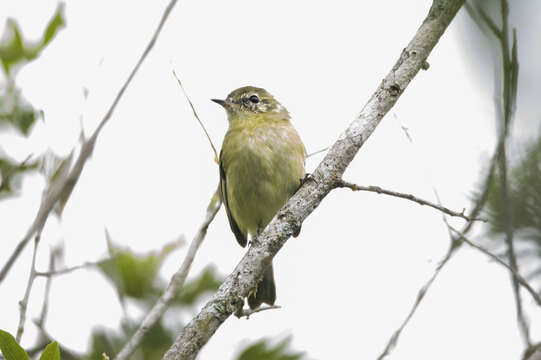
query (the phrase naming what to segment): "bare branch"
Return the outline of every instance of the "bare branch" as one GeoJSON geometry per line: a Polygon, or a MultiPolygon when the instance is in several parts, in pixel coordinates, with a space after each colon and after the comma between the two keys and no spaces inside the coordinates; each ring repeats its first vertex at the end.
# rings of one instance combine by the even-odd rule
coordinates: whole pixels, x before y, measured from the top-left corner
{"type": "Polygon", "coordinates": [[[483,218],[471,218],[464,214],[464,208],[460,213],[449,209],[443,206],[435,204],[431,202],[414,196],[410,194],[402,193],[384,189],[378,186],[361,186],[341,180],[339,180],[336,185],[337,187],[342,188],[348,188],[354,191],[365,191],[388,195],[405,199],[413,201],[421,205],[425,205],[431,207],[440,211],[448,215],[455,217],[459,217],[469,222],[474,221],[481,221],[486,222],[487,220],[483,218]]]}
{"type": "Polygon", "coordinates": [[[330,147],[326,147],[324,148],[319,150],[312,153],[306,155],[306,158],[308,158],[320,153],[327,151],[330,147]]]}
{"type": "Polygon", "coordinates": [[[215,147],[211,139],[209,134],[206,129],[203,123],[200,119],[188,95],[183,86],[181,81],[174,70],[173,69],[173,74],[182,90],[184,95],[190,106],[195,117],[199,123],[203,130],[207,138],[214,153],[215,157],[215,162],[219,162],[219,157],[215,147]]]}
{"type": "Polygon", "coordinates": [[[145,335],[163,315],[172,299],[176,296],[184,284],[192,263],[197,252],[206,235],[208,227],[213,220],[221,206],[221,201],[217,191],[213,196],[208,206],[204,221],[199,228],[192,241],[182,264],[178,271],[174,274],[166,290],[158,300],[150,311],[146,316],[137,330],[116,357],[115,360],[124,360],[129,358],[140,344],[145,335]]]}
{"type": "Polygon", "coordinates": [[[85,268],[95,267],[100,265],[106,262],[110,261],[114,259],[114,257],[110,257],[112,258],[108,258],[92,262],[86,262],[82,264],[67,268],[58,270],[51,270],[44,272],[36,272],[35,276],[47,277],[51,278],[50,277],[67,274],[80,269],[85,268]]]}
{"type": "Polygon", "coordinates": [[[78,180],[85,165],[93,150],[97,138],[102,129],[109,120],[125,91],[143,62],[153,48],[158,37],[177,0],[171,0],[167,6],[157,27],[153,35],[132,71],[120,89],[109,109],[88,141],[84,141],[78,158],[74,166],[71,170],[67,177],[53,186],[48,195],[43,198],[39,209],[35,219],[23,238],[16,247],[6,263],[0,271],[0,283],[2,282],[18,257],[26,245],[35,233],[39,233],[45,224],[48,217],[56,202],[60,199],[62,195],[72,191],[78,180]]]}
{"type": "Polygon", "coordinates": [[[356,154],[378,125],[383,117],[392,107],[414,77],[418,73],[426,59],[463,3],[463,0],[435,0],[427,16],[411,41],[403,51],[395,65],[379,86],[359,115],[342,134],[328,152],[311,177],[312,181],[306,181],[279,212],[258,238],[259,241],[252,243],[244,257],[200,312],[181,332],[171,347],[164,356],[165,360],[180,359],[194,359],[200,350],[225,320],[237,310],[237,304],[242,301],[255,286],[266,266],[285,243],[289,237],[298,232],[302,223],[334,187],[337,180],[341,178],[345,170],[356,154]]]}
{"type": "Polygon", "coordinates": [[[250,319],[249,318],[252,314],[264,311],[276,309],[280,309],[282,307],[278,305],[273,305],[271,306],[267,306],[261,307],[254,309],[241,309],[234,314],[238,318],[246,317],[246,319],[250,319]]]}
{"type": "Polygon", "coordinates": [[[461,240],[470,246],[480,251],[503,266],[508,269],[513,276],[517,279],[518,283],[524,287],[531,295],[533,297],[537,304],[541,306],[541,298],[532,287],[516,270],[490,251],[481,246],[474,243],[467,238],[466,238],[464,234],[453,227],[448,225],[451,230],[457,235],[458,235],[460,240],[461,240]]]}
{"type": "MultiPolygon", "coordinates": [[[[43,301],[39,319],[37,319],[36,323],[40,328],[44,327],[45,321],[47,316],[49,305],[50,292],[52,281],[52,277],[50,276],[46,279],[45,292],[43,297],[43,301]]],[[[58,249],[50,250],[49,264],[49,268],[48,272],[54,273],[55,267],[56,257],[58,253],[58,249]]],[[[35,272],[35,275],[38,276],[38,272],[35,272]]]]}
{"type": "Polygon", "coordinates": [[[16,340],[19,344],[23,334],[26,318],[26,314],[29,298],[31,291],[35,278],[35,266],[37,250],[40,239],[40,233],[35,237],[33,253],[29,277],[27,283],[27,285],[23,299],[19,302],[20,314],[19,318],[19,322],[16,335],[16,340]]]}

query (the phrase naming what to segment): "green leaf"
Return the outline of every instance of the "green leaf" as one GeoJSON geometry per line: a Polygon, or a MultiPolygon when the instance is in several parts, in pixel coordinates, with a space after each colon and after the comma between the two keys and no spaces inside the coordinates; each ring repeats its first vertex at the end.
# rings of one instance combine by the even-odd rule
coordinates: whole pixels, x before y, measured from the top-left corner
{"type": "Polygon", "coordinates": [[[33,107],[29,104],[21,103],[16,104],[11,116],[10,122],[15,126],[21,131],[23,135],[28,136],[30,130],[36,119],[36,113],[33,107]]]}
{"type": "Polygon", "coordinates": [[[111,280],[117,291],[121,300],[127,296],[132,298],[144,300],[153,298],[156,294],[161,292],[161,289],[157,289],[155,285],[159,268],[165,258],[171,251],[172,244],[166,244],[163,250],[142,255],[137,255],[128,249],[122,248],[114,244],[109,234],[106,229],[106,235],[110,252],[112,259],[100,264],[99,268],[109,280],[111,280]]]}
{"type": "Polygon", "coordinates": [[[21,175],[24,173],[38,169],[39,161],[30,162],[24,161],[21,163],[17,163],[11,159],[7,157],[0,157],[0,198],[12,195],[20,188],[21,184],[21,175]]]}
{"type": "Polygon", "coordinates": [[[159,267],[159,263],[157,257],[153,255],[145,256],[137,256],[128,250],[116,250],[110,254],[114,257],[112,259],[99,265],[100,270],[112,281],[120,297],[123,298],[126,296],[138,299],[142,299],[148,295],[154,293],[153,285],[157,271],[159,267]]]}
{"type": "Polygon", "coordinates": [[[59,30],[65,26],[65,22],[63,14],[64,8],[64,4],[61,2],[58,6],[56,11],[52,18],[49,22],[44,32],[42,41],[40,46],[40,50],[47,46],[51,40],[52,40],[59,30]]]}
{"type": "Polygon", "coordinates": [[[291,340],[291,336],[290,336],[275,345],[271,345],[269,339],[262,339],[245,348],[238,357],[237,360],[298,360],[304,357],[304,353],[292,352],[288,350],[291,340]]]}
{"type": "Polygon", "coordinates": [[[0,349],[2,353],[6,360],[27,360],[28,356],[22,347],[18,344],[13,336],[7,332],[0,330],[0,349]]]}
{"type": "Polygon", "coordinates": [[[31,129],[37,118],[36,112],[32,105],[20,95],[20,89],[16,88],[13,84],[7,86],[4,93],[0,93],[0,125],[8,124],[17,128],[23,135],[28,136],[31,129]]]}
{"type": "Polygon", "coordinates": [[[43,33],[42,39],[37,42],[32,43],[23,38],[22,32],[16,22],[12,19],[7,19],[6,28],[2,37],[4,41],[0,43],[0,58],[5,74],[9,77],[12,73],[13,67],[35,59],[40,53],[51,41],[57,33],[65,24],[63,14],[64,5],[60,4],[43,33]]]}
{"type": "Polygon", "coordinates": [[[60,360],[60,352],[58,344],[56,341],[54,341],[46,346],[40,358],[40,360],[60,360]]]}

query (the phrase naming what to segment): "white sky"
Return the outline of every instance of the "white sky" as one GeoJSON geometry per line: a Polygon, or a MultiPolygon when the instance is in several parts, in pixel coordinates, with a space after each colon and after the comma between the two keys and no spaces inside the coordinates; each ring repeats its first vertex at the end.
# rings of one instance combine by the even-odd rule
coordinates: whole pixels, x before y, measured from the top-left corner
{"type": "MultiPolygon", "coordinates": [[[[115,241],[140,252],[157,249],[183,232],[191,240],[219,179],[211,150],[171,72],[175,68],[218,148],[227,126],[225,112],[208,99],[223,97],[235,88],[248,84],[266,88],[286,106],[310,153],[332,144],[363,106],[423,20],[432,1],[285,1],[262,2],[234,0],[226,1],[181,1],[172,13],[155,48],[135,78],[102,134],[60,221],[52,218],[43,232],[37,267],[45,270],[50,246],[64,242],[67,267],[102,258],[107,254],[103,228],[107,227],[115,241]]],[[[255,315],[249,321],[230,318],[201,352],[200,359],[232,359],[240,344],[266,336],[293,334],[293,346],[313,359],[376,358],[413,303],[422,284],[428,279],[449,245],[447,231],[438,212],[406,201],[377,195],[338,190],[331,193],[303,225],[301,236],[290,240],[274,260],[279,309],[255,315]]],[[[429,58],[430,70],[419,74],[352,163],[344,178],[363,185],[376,185],[434,200],[432,185],[437,189],[444,205],[457,210],[467,207],[481,168],[494,147],[493,67],[473,67],[464,25],[471,21],[462,10],[429,58]],[[411,146],[400,127],[406,125],[415,143],[411,146]]],[[[77,143],[82,119],[87,134],[96,127],[148,41],[168,1],[70,1],[66,6],[67,25],[40,58],[22,70],[16,80],[31,103],[45,112],[45,122],[39,123],[28,141],[2,132],[0,142],[9,154],[21,160],[27,156],[29,145],[36,154],[49,148],[65,156],[77,143]],[[87,101],[83,96],[83,87],[90,91],[87,101]]],[[[463,248],[443,271],[389,359],[518,359],[522,350],[515,319],[514,306],[508,273],[476,252],[463,248]]],[[[47,330],[62,344],[83,352],[93,326],[117,327],[122,312],[112,288],[97,271],[80,271],[54,279],[47,330]]],[[[44,183],[38,175],[25,180],[22,197],[0,202],[1,265],[25,232],[38,207],[44,183]]],[[[221,209],[196,259],[192,275],[213,262],[221,273],[228,274],[245,251],[238,247],[221,209]]],[[[23,296],[32,251],[29,246],[0,287],[0,328],[15,333],[18,320],[18,302],[23,296]]],[[[37,38],[57,6],[55,1],[3,0],[0,4],[0,26],[8,16],[17,19],[26,37],[37,38]]],[[[44,281],[38,280],[33,290],[23,345],[32,345],[36,332],[30,320],[38,315],[44,281]]],[[[532,338],[539,339],[539,311],[525,292],[523,297],[532,321],[532,338]]],[[[183,260],[185,248],[172,254],[161,271],[168,280],[183,260]]],[[[524,113],[532,129],[538,128],[536,114],[524,113]]],[[[306,165],[311,172],[323,156],[311,157],[306,165]]]]}

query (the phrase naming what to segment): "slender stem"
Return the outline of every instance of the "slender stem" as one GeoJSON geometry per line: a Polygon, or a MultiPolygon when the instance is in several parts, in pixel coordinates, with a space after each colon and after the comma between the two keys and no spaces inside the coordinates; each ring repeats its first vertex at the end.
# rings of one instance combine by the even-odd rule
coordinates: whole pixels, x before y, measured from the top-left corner
{"type": "Polygon", "coordinates": [[[108,261],[110,261],[115,258],[113,257],[111,258],[103,259],[98,261],[90,262],[86,262],[82,264],[67,268],[57,270],[51,269],[47,271],[43,272],[36,271],[36,276],[44,277],[48,277],[49,278],[55,276],[67,274],[80,269],[98,266],[108,261]]]}
{"type": "Polygon", "coordinates": [[[471,218],[464,213],[464,208],[460,213],[449,209],[448,208],[431,202],[417,197],[413,195],[384,189],[378,186],[361,186],[341,180],[338,180],[336,186],[338,187],[351,189],[353,191],[361,191],[374,192],[379,194],[383,194],[395,197],[406,199],[417,203],[421,205],[425,205],[431,207],[440,211],[448,215],[455,217],[459,217],[469,222],[474,221],[481,221],[485,222],[488,220],[481,218],[471,218]]]}
{"type": "Polygon", "coordinates": [[[29,276],[28,278],[27,285],[23,299],[19,303],[20,311],[19,322],[16,335],[16,341],[19,343],[24,332],[24,328],[26,319],[26,315],[28,303],[31,291],[35,278],[35,266],[37,250],[40,239],[40,233],[35,238],[32,258],[29,276]]]}

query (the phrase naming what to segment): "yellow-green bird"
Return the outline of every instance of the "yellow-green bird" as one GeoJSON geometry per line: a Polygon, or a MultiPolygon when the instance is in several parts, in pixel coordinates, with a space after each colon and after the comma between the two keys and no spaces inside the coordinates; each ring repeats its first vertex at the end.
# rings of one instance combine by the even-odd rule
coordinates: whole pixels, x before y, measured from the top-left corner
{"type": "MultiPolygon", "coordinates": [[[[304,168],[306,153],[305,148],[297,132],[291,123],[288,111],[265,89],[249,86],[233,90],[225,100],[211,99],[225,108],[229,122],[229,128],[224,138],[220,158],[220,186],[221,194],[231,228],[238,242],[242,247],[246,246],[248,236],[255,237],[265,228],[277,212],[298,189],[305,174],[304,168]]],[[[248,305],[253,309],[265,303],[273,306],[276,296],[272,262],[265,271],[256,288],[248,297],[248,305]]]]}

